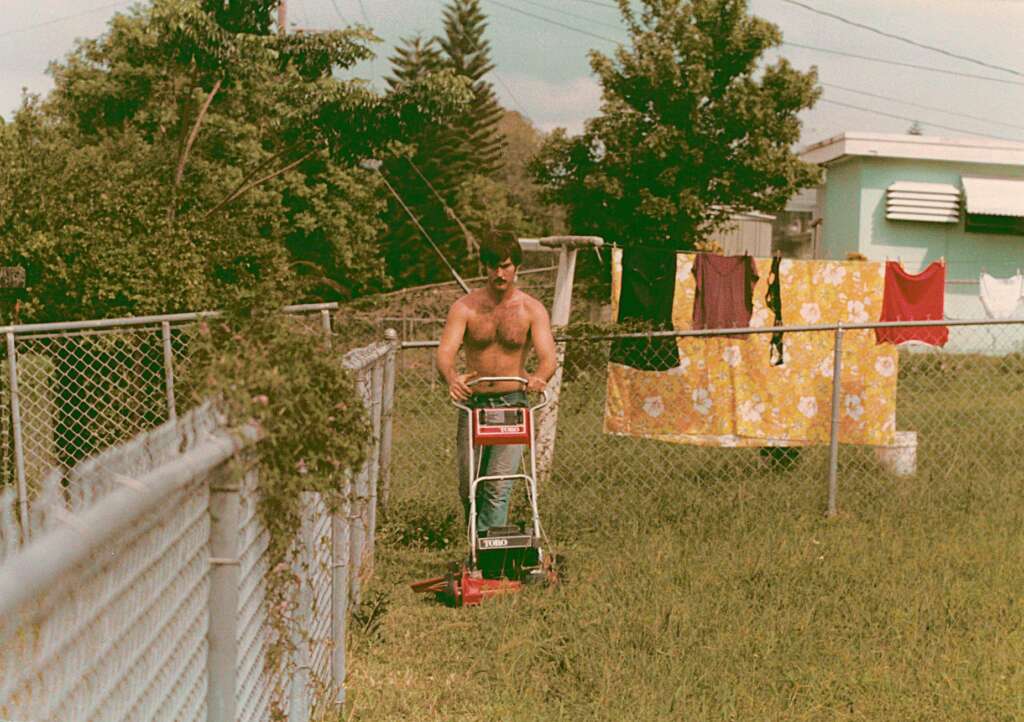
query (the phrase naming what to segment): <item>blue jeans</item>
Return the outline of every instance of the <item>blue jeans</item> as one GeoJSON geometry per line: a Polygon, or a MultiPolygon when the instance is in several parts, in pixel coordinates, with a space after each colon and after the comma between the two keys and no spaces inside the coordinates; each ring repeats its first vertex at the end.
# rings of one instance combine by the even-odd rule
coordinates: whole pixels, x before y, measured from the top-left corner
{"type": "MultiPolygon", "coordinates": [[[[476,499],[477,511],[477,535],[482,536],[491,527],[502,526],[507,523],[509,498],[516,479],[482,481],[477,487],[476,499]]],[[[474,459],[478,472],[474,477],[518,474],[525,446],[520,445],[474,446],[474,459]]],[[[457,450],[459,469],[460,495],[463,503],[465,519],[468,525],[470,505],[469,495],[470,479],[468,448],[470,443],[467,412],[460,410],[458,415],[457,450]]],[[[471,408],[523,407],[528,405],[526,394],[520,390],[500,395],[473,395],[465,404],[471,408]]]]}

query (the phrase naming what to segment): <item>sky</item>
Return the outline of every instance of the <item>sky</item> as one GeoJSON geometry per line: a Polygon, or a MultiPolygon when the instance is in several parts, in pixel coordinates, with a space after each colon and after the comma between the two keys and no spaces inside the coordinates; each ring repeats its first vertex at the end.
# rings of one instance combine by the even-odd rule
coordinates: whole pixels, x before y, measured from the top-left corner
{"type": "MultiPolygon", "coordinates": [[[[1024,33],[1024,0],[749,0],[751,12],[778,25],[786,43],[769,57],[784,56],[799,69],[817,67],[824,90],[823,100],[803,114],[803,143],[810,144],[847,131],[904,133],[916,119],[926,134],[947,137],[977,136],[1024,141],[1024,58],[1019,39],[1024,33]],[[953,72],[949,74],[827,53],[822,49],[953,72]],[[897,36],[887,37],[799,6],[804,5],[897,36]],[[903,42],[898,38],[936,47],[965,60],[903,42]]],[[[480,0],[489,20],[487,35],[496,67],[490,78],[501,104],[522,113],[545,132],[560,126],[579,133],[586,119],[599,113],[600,88],[589,67],[588,53],[591,49],[610,54],[627,36],[612,0],[480,0]]],[[[102,0],[1,0],[5,11],[0,23],[0,111],[7,119],[19,104],[22,90],[44,94],[53,86],[45,71],[49,62],[62,58],[73,48],[76,38],[100,36],[113,14],[132,4],[102,0]]],[[[370,79],[380,88],[391,67],[387,59],[404,37],[440,34],[444,0],[287,0],[289,27],[316,30],[357,23],[370,26],[380,38],[377,58],[354,68],[352,74],[370,79]]]]}

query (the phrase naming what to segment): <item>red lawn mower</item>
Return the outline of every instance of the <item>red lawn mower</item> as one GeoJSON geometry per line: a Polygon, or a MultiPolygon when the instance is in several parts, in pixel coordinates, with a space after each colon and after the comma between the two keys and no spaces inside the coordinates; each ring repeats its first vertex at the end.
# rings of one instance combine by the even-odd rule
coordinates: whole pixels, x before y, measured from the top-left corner
{"type": "MultiPolygon", "coordinates": [[[[450,570],[448,574],[414,583],[410,587],[416,592],[433,592],[442,602],[457,607],[478,605],[490,597],[520,591],[524,585],[557,583],[553,555],[546,553],[541,546],[543,535],[537,503],[537,494],[534,413],[549,403],[549,392],[545,390],[539,403],[531,406],[473,408],[458,402],[453,402],[456,407],[466,412],[469,426],[468,467],[470,471],[468,539],[469,557],[467,562],[450,570]],[[481,481],[524,480],[532,522],[526,529],[516,525],[492,527],[482,535],[477,534],[476,491],[481,481]],[[522,445],[526,447],[527,473],[504,475],[480,476],[475,449],[493,445],[522,445]]],[[[527,379],[520,377],[494,377],[479,377],[470,384],[501,381],[516,381],[526,387],[527,379]]]]}

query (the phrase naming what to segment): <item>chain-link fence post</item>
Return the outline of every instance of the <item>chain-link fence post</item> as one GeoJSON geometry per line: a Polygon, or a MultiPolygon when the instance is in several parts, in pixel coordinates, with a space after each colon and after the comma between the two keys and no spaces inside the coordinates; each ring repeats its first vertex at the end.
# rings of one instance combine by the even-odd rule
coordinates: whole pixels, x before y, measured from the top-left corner
{"type": "Polygon", "coordinates": [[[302,517],[299,535],[295,542],[298,548],[292,563],[293,571],[299,581],[298,597],[291,621],[291,641],[294,669],[291,676],[288,715],[289,722],[308,722],[310,715],[310,700],[312,693],[310,684],[311,666],[310,638],[312,617],[312,597],[313,569],[315,554],[314,514],[318,495],[312,492],[302,492],[302,517]]]}
{"type": "Polygon", "coordinates": [[[22,536],[26,542],[29,537],[28,498],[21,420],[15,335],[9,331],[6,336],[9,378],[9,386],[16,480],[17,484],[19,512],[19,518],[22,536]]]}
{"type": "Polygon", "coordinates": [[[167,416],[168,420],[173,420],[177,419],[174,384],[173,357],[172,339],[170,323],[166,320],[161,323],[166,392],[167,402],[167,416]]]}
{"type": "Polygon", "coordinates": [[[398,334],[393,328],[385,329],[384,336],[390,347],[385,358],[381,406],[381,422],[379,459],[378,500],[381,512],[386,516],[390,489],[393,421],[396,374],[396,360],[399,353],[400,345],[398,334]]]}
{"type": "MultiPolygon", "coordinates": [[[[364,556],[366,551],[368,524],[367,505],[369,494],[369,475],[370,464],[369,460],[356,473],[354,487],[354,502],[350,516],[352,523],[350,532],[351,540],[351,547],[349,559],[350,567],[350,603],[359,604],[361,597],[361,588],[364,556]]],[[[372,399],[371,375],[369,369],[361,368],[357,373],[357,393],[365,407],[369,409],[372,399]]]]}
{"type": "Polygon", "coordinates": [[[241,568],[238,555],[240,496],[241,487],[231,474],[230,464],[224,464],[218,472],[210,486],[209,506],[210,524],[209,536],[210,562],[209,600],[207,717],[210,722],[236,719],[236,674],[238,659],[237,625],[241,568]]]}
{"type": "Polygon", "coordinates": [[[373,573],[375,550],[375,536],[380,466],[381,436],[385,359],[378,359],[373,365],[370,377],[370,403],[372,438],[368,468],[368,480],[369,484],[367,504],[366,543],[365,561],[363,575],[368,576],[373,573]]]}
{"type": "Polygon", "coordinates": [[[331,671],[336,703],[341,706],[345,701],[346,656],[345,645],[349,594],[351,531],[351,503],[352,485],[351,472],[346,472],[340,507],[331,517],[331,630],[332,648],[331,671]]]}
{"type": "Polygon", "coordinates": [[[834,338],[834,355],[833,364],[831,421],[830,436],[828,500],[828,516],[835,516],[837,512],[838,472],[838,453],[839,445],[842,357],[843,326],[841,323],[836,326],[834,338]]]}

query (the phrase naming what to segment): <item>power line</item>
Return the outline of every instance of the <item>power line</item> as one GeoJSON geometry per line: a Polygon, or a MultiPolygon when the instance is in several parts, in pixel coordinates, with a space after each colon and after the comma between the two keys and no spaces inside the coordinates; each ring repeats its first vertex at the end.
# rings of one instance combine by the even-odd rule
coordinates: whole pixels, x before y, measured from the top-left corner
{"type": "Polygon", "coordinates": [[[545,10],[588,22],[607,28],[620,31],[624,29],[622,25],[613,25],[584,15],[580,15],[566,10],[562,10],[550,7],[534,0],[520,0],[520,1],[545,10]]]}
{"type": "Polygon", "coordinates": [[[1024,130],[1024,126],[1005,123],[980,116],[976,116],[952,111],[938,107],[920,104],[905,100],[888,96],[865,91],[825,82],[820,82],[822,86],[857,94],[876,98],[894,102],[909,106],[938,112],[967,119],[998,125],[1019,130],[1024,130]]]}
{"type": "MultiPolygon", "coordinates": [[[[363,18],[366,24],[367,28],[372,28],[372,24],[365,7],[363,0],[359,0],[358,4],[363,18]]],[[[377,73],[377,66],[378,58],[376,53],[371,55],[370,61],[372,70],[375,76],[377,73]]]]}
{"type": "Polygon", "coordinates": [[[1010,138],[972,131],[957,127],[947,126],[929,122],[923,122],[918,118],[888,113],[881,111],[836,101],[826,98],[821,98],[820,102],[856,110],[890,118],[913,122],[918,122],[936,128],[963,133],[970,135],[1018,143],[1024,142],[1020,139],[1010,138]]]}
{"type": "Polygon", "coordinates": [[[529,115],[522,103],[518,99],[509,86],[502,77],[492,70],[492,73],[502,86],[506,90],[516,106],[517,106],[524,116],[528,116],[529,115]]]}
{"type": "Polygon", "coordinates": [[[468,295],[471,290],[452,265],[422,225],[416,216],[389,182],[379,166],[376,169],[386,187],[404,210],[417,228],[435,251],[456,281],[468,295]]]}
{"type": "Polygon", "coordinates": [[[373,25],[372,24],[366,10],[363,0],[359,0],[359,5],[362,16],[368,27],[373,25]]]}
{"type": "Polygon", "coordinates": [[[618,45],[622,45],[621,41],[610,38],[583,30],[571,25],[566,24],[507,5],[496,0],[489,0],[489,2],[514,12],[561,27],[568,30],[587,36],[612,43],[618,45]]]}
{"type": "MultiPolygon", "coordinates": [[[[1008,79],[950,70],[929,66],[863,55],[787,41],[783,41],[781,45],[817,52],[864,60],[871,62],[915,69],[957,77],[993,82],[1024,87],[1024,82],[1008,79]]],[[[616,41],[605,36],[594,34],[566,24],[501,4],[494,0],[489,0],[506,8],[537,19],[592,37],[621,45],[622,41],[616,41]]]]}
{"type": "Polygon", "coordinates": [[[575,0],[578,2],[586,3],[594,6],[607,8],[617,10],[619,9],[617,5],[613,4],[600,2],[597,0],[575,0]]]}
{"type": "MultiPolygon", "coordinates": [[[[874,57],[787,41],[783,41],[781,45],[817,52],[853,58],[878,63],[927,71],[951,76],[999,83],[1024,87],[1024,82],[1001,78],[943,69],[930,66],[874,57]]],[[[624,43],[608,37],[589,32],[576,27],[506,5],[495,0],[488,0],[500,6],[513,11],[575,32],[619,45],[624,43]]]]}
{"type": "Polygon", "coordinates": [[[1024,86],[1024,82],[994,77],[947,70],[930,66],[921,65],[886,59],[882,59],[869,56],[813,46],[783,40],[782,45],[791,47],[864,60],[879,63],[928,71],[953,76],[1019,86],[1024,86]]]}
{"type": "MultiPolygon", "coordinates": [[[[876,62],[930,71],[960,77],[998,82],[1013,85],[1024,86],[1021,82],[1006,79],[945,70],[932,67],[875,58],[841,51],[837,51],[794,43],[784,42],[783,44],[798,48],[856,58],[876,62]]],[[[541,16],[511,7],[495,0],[489,1],[505,8],[572,31],[592,37],[621,45],[622,43],[607,37],[588,32],[572,26],[541,16]]],[[[921,123],[920,119],[893,114],[822,98],[822,102],[845,107],[882,116],[921,123]]],[[[1014,139],[966,130],[966,129],[932,123],[926,124],[936,128],[1014,142],[1021,142],[1014,139]]],[[[905,102],[892,98],[876,95],[881,99],[899,102],[905,102]]],[[[936,108],[927,108],[934,110],[940,110],[936,108]]],[[[1004,123],[998,123],[1002,125],[1009,125],[1004,123]]],[[[983,120],[978,118],[971,119],[983,120]]],[[[840,89],[851,90],[846,88],[840,89]]]]}
{"type": "Polygon", "coordinates": [[[905,37],[885,31],[869,25],[851,20],[842,16],[823,10],[796,0],[779,0],[782,2],[802,8],[814,13],[834,19],[845,24],[877,34],[881,36],[944,55],[953,58],[1009,73],[1017,76],[1024,77],[1024,73],[1015,69],[979,60],[966,55],[951,52],[942,48],[915,41],[905,37]]]}
{"type": "Polygon", "coordinates": [[[471,243],[476,243],[475,237],[464,224],[453,209],[449,205],[429,180],[420,170],[410,157],[406,157],[406,160],[420,178],[428,187],[437,200],[439,201],[448,217],[455,221],[462,231],[467,240],[471,243]]]}
{"type": "Polygon", "coordinates": [[[130,0],[121,0],[121,1],[94,8],[74,14],[63,16],[39,23],[7,31],[0,33],[0,37],[4,37],[51,25],[75,18],[81,17],[105,10],[129,4],[130,0]]]}
{"type": "Polygon", "coordinates": [[[337,0],[331,0],[331,3],[336,13],[345,25],[348,26],[352,24],[345,16],[341,11],[337,3],[337,0]]]}

